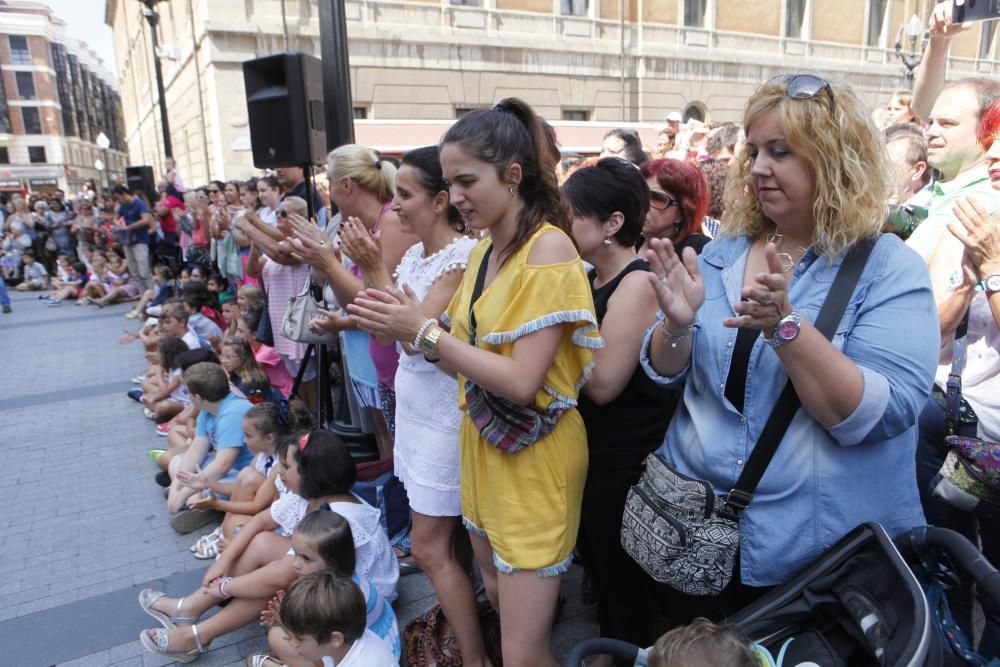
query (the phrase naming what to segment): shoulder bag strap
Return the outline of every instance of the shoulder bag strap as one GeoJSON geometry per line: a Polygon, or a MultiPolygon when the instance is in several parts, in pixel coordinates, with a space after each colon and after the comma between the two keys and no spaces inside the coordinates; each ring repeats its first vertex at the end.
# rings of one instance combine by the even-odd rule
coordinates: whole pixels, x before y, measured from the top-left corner
{"type": "MultiPolygon", "coordinates": [[[[751,504],[754,492],[783,438],[801,403],[792,382],[788,381],[783,389],[741,474],[734,486],[726,496],[719,514],[737,521],[739,514],[751,504]]],[[[861,241],[848,251],[826,298],[814,325],[828,340],[832,339],[876,241],[873,237],[861,241]]]]}
{"type": "Polygon", "coordinates": [[[469,310],[469,318],[470,324],[469,329],[470,343],[475,346],[477,339],[476,331],[477,325],[473,307],[483,291],[488,267],[488,262],[494,246],[491,243],[484,253],[478,272],[472,295],[471,296],[469,310]]]}
{"type": "Polygon", "coordinates": [[[961,400],[961,390],[962,386],[961,377],[967,358],[966,354],[968,341],[966,336],[968,327],[969,311],[967,310],[955,333],[951,368],[946,385],[945,400],[945,422],[948,435],[955,435],[957,431],[961,400]]]}

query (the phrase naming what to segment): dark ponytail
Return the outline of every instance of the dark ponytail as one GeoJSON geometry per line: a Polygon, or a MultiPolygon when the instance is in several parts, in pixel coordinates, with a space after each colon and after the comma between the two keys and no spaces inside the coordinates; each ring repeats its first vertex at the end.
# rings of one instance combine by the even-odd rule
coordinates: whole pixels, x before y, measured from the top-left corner
{"type": "MultiPolygon", "coordinates": [[[[433,198],[440,192],[449,193],[448,183],[444,179],[437,146],[428,146],[411,150],[402,157],[401,164],[412,167],[420,173],[418,179],[421,187],[433,198]]],[[[458,210],[450,204],[450,197],[447,211],[448,221],[452,228],[461,233],[466,231],[464,222],[458,210]]]]}
{"type": "Polygon", "coordinates": [[[505,171],[511,163],[517,162],[522,168],[522,177],[517,189],[525,204],[518,217],[517,229],[510,244],[500,252],[498,259],[502,262],[515,253],[546,221],[563,230],[572,240],[570,211],[560,194],[555,168],[559,159],[559,152],[554,139],[554,132],[525,102],[516,98],[506,98],[490,109],[471,112],[457,121],[444,136],[441,144],[456,143],[477,160],[495,165],[500,180],[505,179],[505,171]]]}

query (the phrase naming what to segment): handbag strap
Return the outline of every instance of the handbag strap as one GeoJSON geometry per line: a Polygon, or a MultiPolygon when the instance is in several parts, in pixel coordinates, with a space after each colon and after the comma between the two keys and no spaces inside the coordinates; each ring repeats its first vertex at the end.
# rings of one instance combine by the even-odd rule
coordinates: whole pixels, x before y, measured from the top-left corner
{"type": "Polygon", "coordinates": [[[962,383],[961,378],[967,359],[967,334],[969,315],[968,309],[956,330],[953,346],[952,364],[946,384],[945,401],[944,405],[946,430],[949,435],[956,434],[959,421],[962,383]]]}
{"type": "MultiPolygon", "coordinates": [[[[725,498],[718,514],[737,521],[740,513],[751,504],[754,492],[783,438],[801,403],[790,379],[785,385],[740,476],[725,498]]],[[[877,239],[870,237],[860,241],[847,252],[829,291],[814,325],[829,341],[833,337],[877,239]]]]}
{"type": "Polygon", "coordinates": [[[477,275],[470,301],[469,312],[469,320],[470,324],[469,328],[470,344],[476,346],[477,337],[476,333],[477,325],[473,307],[483,291],[488,267],[488,262],[494,246],[491,243],[484,253],[477,275]]]}

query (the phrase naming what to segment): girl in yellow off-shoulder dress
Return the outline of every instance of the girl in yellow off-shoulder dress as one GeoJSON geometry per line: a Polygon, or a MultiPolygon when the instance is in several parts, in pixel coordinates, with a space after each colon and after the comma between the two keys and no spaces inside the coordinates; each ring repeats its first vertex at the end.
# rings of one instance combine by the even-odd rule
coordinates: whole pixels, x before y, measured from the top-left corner
{"type": "Polygon", "coordinates": [[[570,236],[570,215],[560,196],[554,171],[558,153],[541,120],[524,102],[508,98],[492,109],[470,113],[453,125],[440,144],[442,170],[451,187],[451,199],[471,229],[490,233],[473,251],[462,283],[442,319],[450,334],[436,320],[426,319],[410,290],[367,291],[348,309],[360,327],[416,347],[445,372],[455,372],[460,380],[458,402],[465,412],[460,432],[462,509],[490,600],[501,615],[503,662],[514,665],[558,665],[551,651],[551,627],[559,591],[559,576],[568,566],[578,529],[588,453],[584,425],[574,406],[592,359],[592,350],[601,346],[589,284],[570,236]],[[481,292],[473,307],[476,337],[470,342],[470,306],[483,265],[481,292]],[[511,412],[527,417],[534,428],[520,429],[507,426],[511,412]]]}

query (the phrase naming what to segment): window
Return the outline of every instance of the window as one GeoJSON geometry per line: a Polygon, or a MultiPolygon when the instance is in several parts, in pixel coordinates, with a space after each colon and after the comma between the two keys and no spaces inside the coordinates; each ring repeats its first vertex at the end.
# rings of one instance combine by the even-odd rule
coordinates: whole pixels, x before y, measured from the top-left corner
{"type": "Polygon", "coordinates": [[[0,164],[10,164],[8,148],[4,146],[0,148],[0,164]]]}
{"type": "Polygon", "coordinates": [[[367,108],[362,106],[360,107],[353,107],[353,119],[358,120],[362,120],[367,119],[367,108]]]}
{"type": "Polygon", "coordinates": [[[684,0],[684,25],[690,27],[705,27],[705,20],[707,0],[684,0]]]}
{"type": "Polygon", "coordinates": [[[985,21],[981,23],[981,29],[978,52],[979,59],[989,59],[992,51],[993,39],[996,28],[996,21],[985,21]]]}
{"type": "Polygon", "coordinates": [[[578,121],[585,122],[589,120],[589,112],[585,110],[564,109],[562,112],[562,120],[567,121],[578,121]]]}
{"type": "Polygon", "coordinates": [[[705,112],[703,107],[698,103],[691,103],[683,110],[683,118],[685,122],[692,119],[697,121],[704,122],[705,120],[705,112]]]}
{"type": "Polygon", "coordinates": [[[27,134],[42,134],[42,129],[38,107],[22,107],[22,115],[24,127],[24,132],[27,134]]]}
{"type": "Polygon", "coordinates": [[[881,38],[888,4],[888,0],[870,0],[869,6],[868,31],[867,32],[866,45],[870,47],[878,47],[881,43],[881,38]]]}
{"type": "Polygon", "coordinates": [[[29,161],[32,163],[47,163],[45,147],[43,146],[30,146],[28,149],[29,161]]]}
{"type": "Polygon", "coordinates": [[[16,81],[19,98],[23,100],[32,100],[37,99],[33,76],[33,72],[15,72],[16,81]]]}
{"type": "Polygon", "coordinates": [[[589,0],[560,0],[560,10],[562,15],[567,16],[586,16],[588,12],[589,0]]]}
{"type": "Polygon", "coordinates": [[[454,5],[475,6],[481,6],[481,0],[449,0],[450,4],[454,5]]]}
{"type": "Polygon", "coordinates": [[[806,0],[787,0],[786,4],[785,23],[785,36],[794,39],[802,39],[806,5],[806,0]]]}
{"type": "Polygon", "coordinates": [[[16,65],[31,64],[31,56],[26,37],[22,36],[11,35],[9,38],[9,43],[11,55],[11,63],[16,65]]]}

